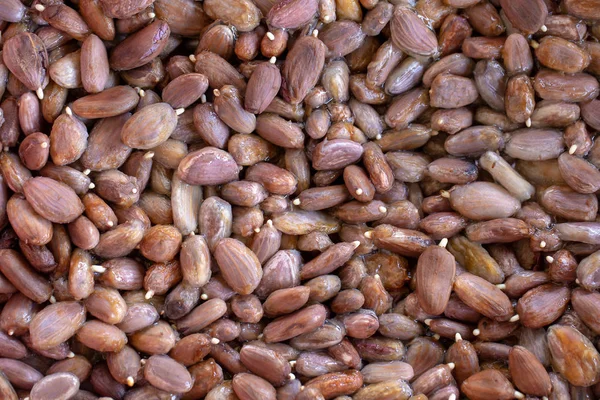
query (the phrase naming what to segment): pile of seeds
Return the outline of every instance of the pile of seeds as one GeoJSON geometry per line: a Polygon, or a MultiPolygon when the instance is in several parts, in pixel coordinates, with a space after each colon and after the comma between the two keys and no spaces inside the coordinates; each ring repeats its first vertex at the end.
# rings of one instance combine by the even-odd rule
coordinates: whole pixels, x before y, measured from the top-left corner
{"type": "Polygon", "coordinates": [[[0,399],[5,400],[196,400],[428,400],[600,399],[600,224],[597,193],[600,189],[600,143],[593,140],[600,127],[600,0],[461,0],[0,0],[0,109],[0,399]]]}

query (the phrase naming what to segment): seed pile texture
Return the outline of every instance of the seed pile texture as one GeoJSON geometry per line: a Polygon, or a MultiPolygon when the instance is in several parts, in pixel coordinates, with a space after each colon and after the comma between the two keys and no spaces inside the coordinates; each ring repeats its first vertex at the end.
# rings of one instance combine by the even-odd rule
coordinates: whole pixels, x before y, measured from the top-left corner
{"type": "Polygon", "coordinates": [[[600,83],[600,0],[0,0],[0,400],[568,400],[600,398],[600,229],[597,195],[600,191],[600,83]]]}

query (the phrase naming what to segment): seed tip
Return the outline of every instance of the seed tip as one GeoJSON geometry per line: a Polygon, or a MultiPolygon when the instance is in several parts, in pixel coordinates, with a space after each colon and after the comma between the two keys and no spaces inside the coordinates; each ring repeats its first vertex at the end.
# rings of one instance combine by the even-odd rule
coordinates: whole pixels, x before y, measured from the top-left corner
{"type": "Polygon", "coordinates": [[[289,360],[289,365],[293,368],[296,364],[296,360],[291,360],[290,362],[289,360]]]}
{"type": "Polygon", "coordinates": [[[304,391],[305,390],[305,386],[303,384],[300,388],[300,391],[304,391]]]}
{"type": "Polygon", "coordinates": [[[68,116],[72,116],[73,114],[71,108],[67,106],[66,108],[65,106],[65,112],[68,116]]]}
{"type": "Polygon", "coordinates": [[[547,32],[548,30],[547,26],[546,25],[542,25],[540,28],[541,31],[543,32],[547,32]]]}
{"type": "Polygon", "coordinates": [[[151,151],[147,152],[144,156],[145,159],[152,159],[154,157],[155,153],[151,151]]]}
{"type": "Polygon", "coordinates": [[[195,63],[197,60],[195,55],[194,54],[190,54],[188,57],[192,63],[195,63]]]}
{"type": "Polygon", "coordinates": [[[531,40],[530,45],[533,49],[537,49],[539,47],[539,43],[536,41],[535,40],[531,40]]]}
{"type": "Polygon", "coordinates": [[[301,204],[301,202],[299,198],[297,198],[293,200],[292,203],[292,204],[297,206],[301,204]]]}
{"type": "Polygon", "coordinates": [[[67,358],[74,358],[75,356],[75,354],[71,351],[67,354],[67,358]]]}
{"type": "Polygon", "coordinates": [[[13,329],[9,329],[7,333],[9,336],[13,336],[15,331],[13,329]]]}
{"type": "Polygon", "coordinates": [[[314,31],[313,29],[312,36],[316,38],[317,38],[319,33],[319,32],[316,28],[314,31]]]}
{"type": "Polygon", "coordinates": [[[107,224],[109,227],[113,227],[114,225],[113,221],[108,221],[107,224]]]}
{"type": "Polygon", "coordinates": [[[472,333],[473,333],[474,336],[479,336],[481,332],[479,329],[474,329],[472,333]]]}
{"type": "Polygon", "coordinates": [[[575,282],[578,286],[580,283],[579,279],[576,279],[575,282]]]}
{"type": "Polygon", "coordinates": [[[361,242],[357,240],[352,242],[351,242],[355,249],[359,247],[361,243],[361,242]]]}
{"type": "Polygon", "coordinates": [[[448,400],[456,400],[456,396],[453,392],[449,397],[448,400]]]}
{"type": "Polygon", "coordinates": [[[267,32],[266,35],[269,40],[273,41],[275,39],[275,35],[271,32],[267,32]]]}
{"type": "Polygon", "coordinates": [[[90,188],[88,189],[93,189],[97,186],[93,183],[94,182],[90,183],[88,187],[90,188]]]}
{"type": "Polygon", "coordinates": [[[524,394],[518,391],[515,391],[514,393],[514,397],[518,399],[523,399],[525,397],[524,394]]]}
{"type": "Polygon", "coordinates": [[[356,189],[355,194],[359,196],[363,194],[363,190],[361,188],[357,188],[359,189],[356,189]]]}
{"type": "Polygon", "coordinates": [[[268,219],[266,223],[268,227],[273,227],[273,223],[271,219],[268,219]]]}
{"type": "Polygon", "coordinates": [[[520,318],[518,314],[515,315],[509,319],[509,322],[515,322],[519,321],[520,318]]]}
{"type": "Polygon", "coordinates": [[[141,366],[142,365],[146,365],[145,364],[147,360],[142,358],[140,361],[141,366]]]}
{"type": "Polygon", "coordinates": [[[531,127],[532,123],[531,118],[528,118],[525,123],[527,128],[531,127]]]}
{"type": "Polygon", "coordinates": [[[502,290],[506,289],[506,285],[504,284],[498,284],[496,285],[495,285],[498,289],[502,290]]]}
{"type": "Polygon", "coordinates": [[[150,19],[154,19],[156,16],[156,14],[154,12],[150,12],[149,14],[148,12],[148,16],[150,19]]]}
{"type": "Polygon", "coordinates": [[[430,325],[432,321],[432,319],[428,318],[429,319],[425,319],[424,322],[427,326],[431,326],[430,325]]]}
{"type": "Polygon", "coordinates": [[[380,140],[382,139],[382,135],[381,134],[377,134],[375,137],[376,140],[380,140]]]}
{"type": "Polygon", "coordinates": [[[463,340],[461,334],[458,332],[456,332],[455,337],[455,341],[458,342],[462,341],[463,340]]]}
{"type": "Polygon", "coordinates": [[[39,100],[43,100],[44,98],[44,93],[42,88],[40,87],[36,90],[36,94],[39,99],[39,100]]]}
{"type": "Polygon", "coordinates": [[[546,242],[542,240],[540,243],[540,248],[544,248],[548,245],[547,244],[546,242]]]}
{"type": "Polygon", "coordinates": [[[455,368],[455,363],[451,362],[452,363],[448,363],[447,365],[451,371],[452,370],[455,368]]]}
{"type": "Polygon", "coordinates": [[[570,146],[568,153],[571,155],[573,155],[577,150],[578,146],[576,144],[572,144],[574,145],[570,146]]]}
{"type": "Polygon", "coordinates": [[[49,301],[51,304],[55,304],[56,303],[56,299],[55,296],[52,295],[49,300],[49,301]]]}
{"type": "Polygon", "coordinates": [[[554,258],[550,256],[546,256],[546,260],[548,263],[552,263],[554,262],[554,258]]]}
{"type": "Polygon", "coordinates": [[[139,191],[138,190],[137,188],[133,188],[132,191],[133,194],[135,194],[139,191]]]}
{"type": "Polygon", "coordinates": [[[256,227],[258,228],[254,228],[254,232],[256,233],[260,233],[261,229],[260,227],[256,227]]]}
{"type": "Polygon", "coordinates": [[[152,290],[148,290],[144,297],[145,297],[146,300],[148,300],[152,298],[154,296],[155,292],[152,290]]]}
{"type": "Polygon", "coordinates": [[[35,7],[36,10],[40,12],[43,12],[45,10],[45,6],[41,4],[36,4],[35,7]]]}
{"type": "Polygon", "coordinates": [[[387,208],[383,206],[379,206],[378,209],[381,213],[387,213],[387,208]]]}
{"type": "Polygon", "coordinates": [[[288,376],[289,380],[295,380],[296,378],[294,374],[292,373],[291,372],[288,376]]]}
{"type": "Polygon", "coordinates": [[[444,248],[446,247],[448,243],[448,239],[446,238],[442,238],[439,243],[439,246],[444,248]]]}
{"type": "Polygon", "coordinates": [[[448,198],[450,197],[450,193],[449,192],[445,190],[441,190],[440,193],[440,195],[444,198],[448,198]]]}
{"type": "Polygon", "coordinates": [[[104,273],[106,270],[106,268],[101,265],[92,265],[91,269],[92,269],[93,272],[102,273],[104,273]]]}
{"type": "Polygon", "coordinates": [[[176,115],[178,116],[184,113],[185,111],[185,109],[183,108],[179,108],[175,110],[176,115]]]}
{"type": "Polygon", "coordinates": [[[139,94],[140,97],[145,97],[145,91],[142,89],[140,89],[139,94]]]}
{"type": "Polygon", "coordinates": [[[201,103],[203,104],[207,102],[207,99],[205,94],[204,93],[201,97],[201,103]]]}
{"type": "Polygon", "coordinates": [[[220,342],[221,341],[217,338],[213,337],[212,339],[211,337],[211,343],[215,345],[219,344],[220,342]]]}
{"type": "Polygon", "coordinates": [[[220,90],[218,89],[214,89],[213,91],[213,95],[216,97],[220,96],[220,90]]]}
{"type": "Polygon", "coordinates": [[[42,142],[40,146],[45,149],[46,148],[48,147],[48,143],[46,142],[42,142]]]}
{"type": "Polygon", "coordinates": [[[372,237],[373,231],[368,231],[364,233],[364,235],[366,238],[371,239],[372,237]]]}
{"type": "Polygon", "coordinates": [[[91,172],[91,170],[89,169],[84,169],[83,174],[85,175],[89,175],[91,172]]]}
{"type": "Polygon", "coordinates": [[[273,58],[272,56],[269,60],[269,63],[274,64],[275,64],[277,59],[276,58],[274,55],[273,58]]]}
{"type": "Polygon", "coordinates": [[[207,299],[208,301],[208,295],[204,293],[200,296],[201,299],[206,301],[207,299]]]}
{"type": "Polygon", "coordinates": [[[435,340],[440,340],[441,338],[442,337],[438,334],[434,334],[433,337],[435,340]]]}
{"type": "Polygon", "coordinates": [[[129,387],[133,387],[134,383],[134,378],[131,376],[130,376],[126,378],[126,382],[129,387]]]}

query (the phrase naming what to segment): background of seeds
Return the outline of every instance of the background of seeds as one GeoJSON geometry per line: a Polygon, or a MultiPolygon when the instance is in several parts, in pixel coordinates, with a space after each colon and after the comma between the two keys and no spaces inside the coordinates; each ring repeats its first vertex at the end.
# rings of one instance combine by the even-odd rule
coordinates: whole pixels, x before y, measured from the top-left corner
{"type": "Polygon", "coordinates": [[[600,149],[593,136],[600,127],[600,43],[599,0],[359,0],[76,0],[1,0],[0,5],[2,60],[0,67],[1,124],[0,187],[0,398],[5,400],[132,399],[286,400],[290,399],[427,400],[540,398],[565,400],[600,398],[600,356],[596,349],[600,325],[600,225],[597,221],[600,149]]]}

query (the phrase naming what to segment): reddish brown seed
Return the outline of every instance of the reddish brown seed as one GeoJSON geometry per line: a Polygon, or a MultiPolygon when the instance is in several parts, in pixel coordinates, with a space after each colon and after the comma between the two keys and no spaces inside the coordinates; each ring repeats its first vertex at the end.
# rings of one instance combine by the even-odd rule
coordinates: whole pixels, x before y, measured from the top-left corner
{"type": "Polygon", "coordinates": [[[507,296],[499,289],[487,281],[477,276],[469,274],[462,274],[456,277],[454,284],[454,290],[461,300],[475,310],[488,317],[500,321],[508,321],[513,315],[513,308],[507,296]]]}
{"type": "Polygon", "coordinates": [[[280,342],[297,336],[303,333],[309,332],[322,325],[325,319],[325,308],[321,305],[313,305],[283,317],[281,317],[268,324],[263,331],[264,337],[266,342],[280,342]]]}
{"type": "Polygon", "coordinates": [[[448,251],[441,247],[437,246],[429,246],[419,257],[416,274],[417,284],[416,290],[419,300],[419,302],[424,311],[429,314],[436,315],[442,314],[449,300],[455,273],[455,261],[453,256],[448,251]]]}
{"type": "Polygon", "coordinates": [[[396,7],[391,22],[392,38],[396,46],[400,49],[410,54],[417,56],[431,57],[436,55],[438,46],[437,39],[434,32],[430,30],[424,22],[420,19],[419,15],[407,7],[396,7]]]}
{"type": "Polygon", "coordinates": [[[546,284],[532,289],[523,295],[519,301],[517,306],[517,310],[522,324],[530,328],[539,328],[550,324],[562,315],[568,304],[570,299],[570,291],[568,288],[559,286],[552,284],[546,284]]]}
{"type": "Polygon", "coordinates": [[[518,389],[530,395],[543,396],[549,396],[552,389],[550,378],[544,367],[540,362],[535,355],[525,348],[520,346],[514,346],[509,354],[509,368],[514,382],[518,389]]]}
{"type": "Polygon", "coordinates": [[[34,317],[29,328],[32,342],[38,349],[49,349],[59,345],[72,337],[85,321],[85,310],[80,302],[58,302],[58,303],[47,306],[34,317]]]}
{"type": "Polygon", "coordinates": [[[120,351],[125,346],[127,339],[124,333],[114,326],[95,320],[91,320],[82,325],[76,335],[78,340],[88,347],[98,351],[104,351],[111,352],[120,351]]]}
{"type": "Polygon", "coordinates": [[[43,217],[53,222],[60,223],[67,223],[72,221],[82,214],[84,208],[82,203],[73,190],[68,186],[49,178],[41,177],[37,177],[27,181],[23,187],[25,196],[32,207],[43,217]]]}
{"type": "Polygon", "coordinates": [[[507,400],[515,398],[515,392],[514,388],[510,382],[499,370],[489,369],[477,373],[468,378],[461,386],[461,390],[470,398],[476,400],[482,400],[492,398],[500,400],[507,400]]]}

